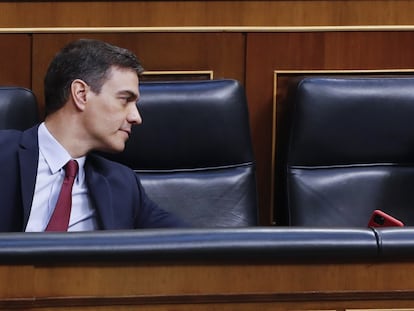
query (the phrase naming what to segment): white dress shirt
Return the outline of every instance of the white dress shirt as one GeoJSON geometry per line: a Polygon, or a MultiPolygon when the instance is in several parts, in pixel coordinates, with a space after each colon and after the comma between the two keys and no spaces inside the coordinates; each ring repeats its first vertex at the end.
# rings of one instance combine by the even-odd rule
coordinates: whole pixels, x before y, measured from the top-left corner
{"type": "MultiPolygon", "coordinates": [[[[44,231],[54,210],[65,174],[63,166],[72,158],[64,148],[51,134],[43,122],[39,127],[38,131],[39,149],[39,158],[35,190],[29,219],[25,231],[32,232],[44,231]]],[[[89,197],[85,177],[84,165],[86,157],[82,157],[74,159],[78,162],[79,168],[78,174],[74,182],[72,192],[72,206],[68,231],[87,231],[97,229],[96,214],[89,197]]]]}

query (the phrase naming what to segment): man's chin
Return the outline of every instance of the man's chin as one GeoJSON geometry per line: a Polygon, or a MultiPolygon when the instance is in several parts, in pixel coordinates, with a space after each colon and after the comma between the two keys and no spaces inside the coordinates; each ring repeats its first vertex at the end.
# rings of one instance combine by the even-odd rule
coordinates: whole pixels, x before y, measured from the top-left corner
{"type": "Polygon", "coordinates": [[[120,153],[124,151],[125,149],[125,144],[123,144],[119,146],[110,146],[99,148],[96,151],[107,153],[115,154],[116,153],[120,153]]]}

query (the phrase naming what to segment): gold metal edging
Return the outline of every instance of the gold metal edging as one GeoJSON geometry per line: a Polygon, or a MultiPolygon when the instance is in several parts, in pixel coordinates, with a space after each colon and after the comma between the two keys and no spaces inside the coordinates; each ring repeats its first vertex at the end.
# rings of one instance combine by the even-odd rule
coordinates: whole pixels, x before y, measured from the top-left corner
{"type": "Polygon", "coordinates": [[[106,33],[115,32],[119,33],[138,32],[326,32],[349,31],[414,31],[414,25],[359,25],[357,26],[203,26],[169,27],[13,27],[15,28],[7,27],[0,28],[0,33],[87,33],[91,32],[96,33],[106,33]]]}
{"type": "Polygon", "coordinates": [[[152,70],[150,71],[145,71],[141,74],[145,76],[158,75],[184,75],[182,76],[189,75],[208,75],[210,80],[214,80],[214,71],[212,70],[178,70],[165,71],[167,70],[159,71],[152,70]]]}

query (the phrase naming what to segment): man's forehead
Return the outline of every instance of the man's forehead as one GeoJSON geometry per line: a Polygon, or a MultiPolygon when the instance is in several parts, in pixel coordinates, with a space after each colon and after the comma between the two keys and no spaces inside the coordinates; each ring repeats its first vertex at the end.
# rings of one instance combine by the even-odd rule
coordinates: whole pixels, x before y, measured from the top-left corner
{"type": "Polygon", "coordinates": [[[134,94],[138,94],[139,90],[139,86],[138,85],[139,81],[138,76],[134,70],[130,69],[117,68],[113,68],[107,78],[105,85],[116,87],[120,91],[124,90],[127,91],[134,92],[134,94]]]}

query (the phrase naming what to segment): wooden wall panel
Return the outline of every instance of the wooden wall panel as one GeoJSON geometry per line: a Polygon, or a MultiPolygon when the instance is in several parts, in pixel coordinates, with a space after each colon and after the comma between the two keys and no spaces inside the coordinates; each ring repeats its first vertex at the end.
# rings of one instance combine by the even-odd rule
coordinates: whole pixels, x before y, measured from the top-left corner
{"type": "MultiPolygon", "coordinates": [[[[283,149],[278,144],[278,137],[282,137],[287,134],[282,131],[285,119],[283,113],[287,109],[282,106],[277,106],[276,145],[276,155],[272,154],[273,133],[272,124],[273,118],[274,70],[350,70],[387,69],[414,69],[414,32],[406,32],[309,32],[287,33],[249,33],[247,37],[246,88],[248,98],[251,108],[251,118],[253,137],[258,165],[259,187],[261,202],[261,218],[263,222],[269,221],[269,215],[265,213],[271,208],[272,199],[272,157],[279,158],[283,153],[283,149]]],[[[283,206],[276,193],[276,215],[284,218],[283,206]]],[[[283,168],[276,166],[276,180],[283,168]]]]}
{"type": "MultiPolygon", "coordinates": [[[[250,116],[255,154],[257,160],[260,218],[262,224],[269,224],[273,221],[270,216],[272,207],[272,183],[273,103],[273,70],[294,70],[395,69],[414,68],[414,33],[410,31],[316,31],[312,32],[276,32],[272,33],[250,32],[170,32],[82,33],[33,33],[32,74],[29,65],[30,58],[29,51],[25,57],[26,63],[19,61],[19,68],[25,69],[16,71],[16,65],[6,62],[10,72],[17,73],[27,81],[19,84],[28,85],[33,78],[31,86],[38,98],[41,112],[43,111],[43,78],[47,65],[55,52],[68,42],[78,37],[88,37],[102,39],[131,49],[138,54],[147,70],[213,70],[215,78],[233,78],[245,83],[249,104],[250,116]]],[[[30,37],[23,34],[4,35],[29,48],[18,48],[19,53],[30,50],[30,37]]],[[[283,112],[283,106],[277,109],[283,112]]],[[[6,57],[16,59],[11,56],[6,57]]]]}
{"type": "Polygon", "coordinates": [[[148,70],[213,70],[215,78],[234,78],[245,84],[248,95],[253,140],[257,161],[260,213],[261,224],[271,224],[270,213],[272,202],[272,152],[273,70],[376,69],[395,69],[413,68],[414,32],[414,1],[408,0],[278,0],[258,1],[254,0],[148,1],[0,1],[0,33],[7,41],[2,41],[0,82],[13,83],[32,87],[39,100],[40,112],[43,111],[42,81],[48,63],[56,51],[70,40],[80,37],[92,37],[105,40],[130,48],[136,52],[148,70]],[[365,26],[401,26],[400,31],[386,31],[381,27],[374,31],[360,27],[365,26]],[[359,27],[359,31],[340,31],[337,26],[359,27]],[[31,48],[30,35],[33,35],[33,54],[29,52],[31,48]],[[330,26],[331,28],[315,28],[315,26],[330,26]],[[45,29],[37,27],[53,27],[45,29]],[[205,28],[212,26],[219,28],[205,28]]]}
{"type": "Polygon", "coordinates": [[[20,86],[30,88],[31,86],[31,36],[27,34],[0,34],[0,85],[4,85],[11,86],[9,85],[20,86]]]}
{"type": "Polygon", "coordinates": [[[33,34],[33,89],[38,98],[43,112],[43,79],[48,65],[54,54],[67,43],[77,38],[97,38],[130,49],[136,53],[142,62],[146,70],[166,71],[189,70],[212,70],[215,78],[233,78],[244,84],[245,40],[245,35],[241,33],[124,33],[112,33],[98,34],[33,34]]]}
{"type": "MultiPolygon", "coordinates": [[[[261,224],[271,224],[273,174],[272,170],[273,116],[273,70],[374,69],[393,69],[414,68],[414,33],[410,31],[350,31],[346,32],[330,31],[318,32],[281,32],[277,33],[237,32],[179,32],[157,33],[148,32],[138,33],[75,33],[71,34],[57,33],[44,34],[40,33],[33,34],[33,88],[43,111],[43,78],[47,65],[55,52],[68,42],[78,37],[88,37],[102,39],[131,49],[138,54],[147,70],[213,70],[215,78],[235,78],[245,84],[248,98],[254,148],[257,164],[260,213],[261,224]],[[244,48],[247,37],[247,49],[244,48]]],[[[277,109],[283,113],[283,106],[277,109]]],[[[279,118],[284,119],[279,113],[279,118]]]]}
{"type": "Polygon", "coordinates": [[[351,25],[410,25],[413,21],[414,2],[409,0],[271,0],[265,1],[249,0],[235,1],[231,0],[177,1],[148,1],[5,1],[0,2],[0,27],[141,27],[226,26],[328,26],[351,25]]]}

